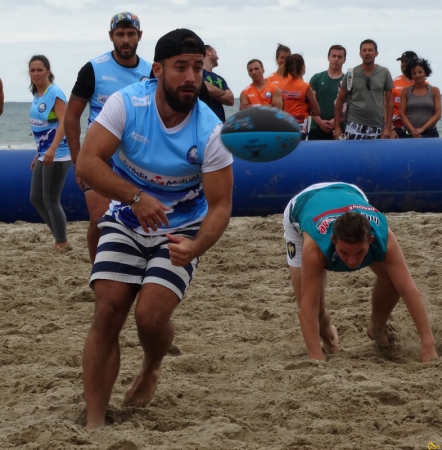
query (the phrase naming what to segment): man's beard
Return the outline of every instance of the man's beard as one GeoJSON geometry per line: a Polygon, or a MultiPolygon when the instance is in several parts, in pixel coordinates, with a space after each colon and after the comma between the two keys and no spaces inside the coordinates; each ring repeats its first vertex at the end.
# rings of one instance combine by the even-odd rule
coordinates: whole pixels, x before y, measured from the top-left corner
{"type": "Polygon", "coordinates": [[[122,59],[131,59],[136,53],[138,44],[134,45],[136,46],[131,47],[131,51],[129,53],[125,53],[121,52],[119,48],[114,44],[114,49],[117,55],[122,59]]]}
{"type": "Polygon", "coordinates": [[[193,96],[186,95],[185,99],[183,100],[179,98],[180,87],[175,90],[168,87],[165,79],[163,76],[162,81],[162,86],[164,93],[165,99],[168,105],[175,111],[181,113],[188,113],[192,110],[195,105],[198,98],[199,93],[200,89],[195,89],[193,96]]]}

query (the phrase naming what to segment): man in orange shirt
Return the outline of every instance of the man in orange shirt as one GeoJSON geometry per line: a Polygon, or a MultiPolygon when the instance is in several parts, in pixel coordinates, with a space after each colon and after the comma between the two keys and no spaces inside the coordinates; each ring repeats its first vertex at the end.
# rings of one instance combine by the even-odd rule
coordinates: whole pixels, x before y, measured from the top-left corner
{"type": "Polygon", "coordinates": [[[401,62],[401,70],[402,74],[392,80],[394,85],[392,92],[393,96],[393,120],[392,118],[393,127],[392,138],[405,138],[409,137],[406,133],[403,123],[400,118],[399,111],[400,100],[401,90],[406,87],[413,85],[413,81],[407,78],[405,74],[405,70],[409,62],[418,59],[418,57],[416,53],[412,51],[406,51],[396,60],[401,62]]]}
{"type": "Polygon", "coordinates": [[[264,69],[261,61],[257,59],[252,59],[247,64],[247,70],[252,82],[248,87],[241,92],[240,97],[240,110],[248,108],[254,105],[267,105],[282,109],[282,98],[281,89],[275,84],[269,82],[264,79],[264,69]]]}

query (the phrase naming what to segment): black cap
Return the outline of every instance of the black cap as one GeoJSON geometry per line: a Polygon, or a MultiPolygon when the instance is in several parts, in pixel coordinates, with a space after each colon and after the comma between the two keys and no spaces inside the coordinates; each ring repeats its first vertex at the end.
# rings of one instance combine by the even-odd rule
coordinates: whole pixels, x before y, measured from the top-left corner
{"type": "Polygon", "coordinates": [[[410,60],[414,60],[418,59],[418,57],[416,53],[412,51],[405,51],[398,59],[397,57],[397,61],[399,61],[403,59],[410,60]]]}
{"type": "Polygon", "coordinates": [[[158,41],[155,47],[154,61],[157,62],[175,56],[183,54],[201,54],[205,57],[205,49],[203,41],[191,30],[181,28],[172,31],[161,37],[158,41]],[[195,43],[186,39],[186,37],[194,38],[195,43]]]}

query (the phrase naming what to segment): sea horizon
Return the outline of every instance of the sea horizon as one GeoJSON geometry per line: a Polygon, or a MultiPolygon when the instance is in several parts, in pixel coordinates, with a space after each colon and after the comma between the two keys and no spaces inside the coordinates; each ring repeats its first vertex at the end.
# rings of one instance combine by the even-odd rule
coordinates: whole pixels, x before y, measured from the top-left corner
{"type": "MultiPolygon", "coordinates": [[[[22,149],[31,150],[36,148],[34,139],[31,130],[29,122],[29,113],[31,102],[17,102],[12,101],[4,103],[4,111],[0,118],[0,150],[18,150],[22,149]]],[[[81,140],[83,140],[87,129],[87,120],[89,113],[89,107],[87,107],[84,112],[81,118],[81,140]]],[[[224,106],[226,117],[228,118],[239,110],[239,98],[235,98],[234,106],[224,106]]],[[[437,129],[442,137],[442,119],[437,124],[437,129]]]]}

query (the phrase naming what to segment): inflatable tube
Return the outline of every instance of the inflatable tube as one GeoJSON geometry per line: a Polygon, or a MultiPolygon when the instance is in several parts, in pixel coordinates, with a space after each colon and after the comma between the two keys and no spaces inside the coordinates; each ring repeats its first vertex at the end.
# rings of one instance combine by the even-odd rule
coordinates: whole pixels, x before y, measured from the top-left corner
{"type": "Polygon", "coordinates": [[[291,154],[280,160],[263,164],[236,160],[234,164],[235,183],[234,192],[234,215],[258,215],[282,213],[289,200],[297,193],[311,184],[330,181],[341,181],[357,185],[365,192],[370,202],[382,212],[404,212],[408,211],[429,212],[442,212],[442,139],[411,139],[364,141],[319,141],[301,142],[291,154]]]}
{"type": "MultiPolygon", "coordinates": [[[[274,214],[281,214],[290,199],[301,190],[314,183],[330,181],[341,181],[356,184],[365,192],[371,203],[383,212],[442,212],[442,139],[398,139],[394,140],[360,141],[321,141],[301,142],[291,154],[279,160],[266,163],[252,163],[235,158],[234,169],[233,216],[252,216],[274,214]]],[[[17,221],[40,222],[40,217],[29,201],[31,173],[30,164],[34,155],[35,150],[1,150],[0,155],[0,184],[3,194],[0,221],[9,223],[17,221]]],[[[68,220],[89,220],[83,194],[75,183],[74,175],[71,167],[63,192],[62,201],[68,220]]]]}

